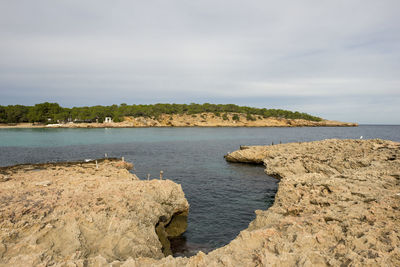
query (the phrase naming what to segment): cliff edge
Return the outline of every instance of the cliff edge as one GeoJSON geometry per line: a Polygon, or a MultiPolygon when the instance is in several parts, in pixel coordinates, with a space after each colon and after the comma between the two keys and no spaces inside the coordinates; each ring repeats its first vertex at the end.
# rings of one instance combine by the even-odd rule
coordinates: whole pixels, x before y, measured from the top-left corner
{"type": "Polygon", "coordinates": [[[179,235],[186,230],[186,217],[188,213],[189,205],[180,186],[169,180],[158,180],[142,181],[125,169],[131,167],[129,163],[113,160],[83,163],[54,163],[34,165],[23,165],[0,168],[0,266],[92,266],[97,262],[110,263],[123,261],[131,257],[147,257],[159,259],[171,253],[167,237],[179,235]]]}

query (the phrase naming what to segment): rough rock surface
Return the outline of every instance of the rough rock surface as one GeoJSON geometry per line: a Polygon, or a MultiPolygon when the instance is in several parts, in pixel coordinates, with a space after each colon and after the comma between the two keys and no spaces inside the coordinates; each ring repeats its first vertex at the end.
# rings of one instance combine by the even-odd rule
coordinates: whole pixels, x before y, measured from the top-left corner
{"type": "Polygon", "coordinates": [[[163,249],[156,231],[156,227],[163,237],[182,234],[186,227],[186,217],[189,205],[180,186],[169,180],[158,180],[142,181],[126,170],[131,165],[113,160],[98,161],[98,169],[95,162],[33,165],[23,165],[0,168],[0,266],[81,266],[113,263],[115,267],[121,262],[130,258],[145,257],[159,259],[168,253],[168,243],[163,249]]]}
{"type": "Polygon", "coordinates": [[[400,143],[380,140],[325,140],[316,142],[284,144],[271,146],[248,147],[225,156],[228,161],[260,163],[260,158],[264,158],[267,174],[281,178],[274,205],[266,211],[256,211],[257,217],[244,232],[267,231],[274,232],[258,250],[258,258],[263,265],[348,266],[400,266],[400,143]]]}
{"type": "MultiPolygon", "coordinates": [[[[263,162],[266,166],[266,173],[281,178],[274,205],[265,211],[256,210],[256,219],[229,244],[206,254],[201,252],[190,258],[174,258],[170,256],[162,258],[160,245],[158,244],[158,255],[160,259],[141,253],[111,261],[106,251],[84,249],[89,257],[84,262],[81,255],[71,256],[67,266],[122,266],[126,267],[135,266],[400,266],[400,143],[380,140],[326,140],[317,142],[284,144],[262,147],[245,147],[226,156],[228,161],[258,163],[263,162]]],[[[30,237],[26,235],[19,236],[8,231],[8,236],[3,236],[0,245],[0,255],[11,257],[7,245],[12,238],[24,238],[25,243],[21,242],[15,245],[14,251],[29,252],[28,245],[39,248],[40,244],[31,241],[30,237]]],[[[157,242],[139,239],[139,242],[122,242],[120,249],[135,247],[140,243],[144,251],[157,242]]],[[[40,188],[49,189],[59,182],[45,177],[32,181],[32,185],[40,181],[54,181],[50,185],[40,188]]],[[[5,184],[12,182],[14,177],[4,173],[0,181],[5,184]]],[[[48,251],[63,259],[67,258],[53,246],[48,251]]],[[[29,255],[45,261],[51,254],[29,255]]],[[[32,233],[34,239],[37,232],[47,231],[47,224],[39,224],[43,228],[32,233]]],[[[14,215],[9,214],[8,218],[2,217],[2,230],[5,222],[11,221],[14,215]]],[[[14,227],[23,233],[24,226],[20,219],[20,226],[14,227]]],[[[100,240],[97,245],[107,244],[113,240],[108,238],[107,242],[100,240]]],[[[23,252],[21,257],[15,256],[14,260],[24,260],[23,252]]],[[[29,195],[21,197],[21,201],[29,200],[29,195]]],[[[71,236],[75,236],[76,231],[68,230],[71,236]]],[[[121,209],[121,214],[129,213],[125,209],[121,209]]],[[[53,243],[58,244],[54,235],[53,243]]],[[[2,196],[4,188],[2,184],[1,189],[2,196]]],[[[82,218],[74,219],[83,222],[82,218]]],[[[13,194],[7,194],[10,199],[13,194]]],[[[165,181],[152,181],[161,183],[165,181]]]]}
{"type": "Polygon", "coordinates": [[[228,155],[226,159],[230,161],[260,163],[260,158],[266,166],[266,173],[281,178],[274,205],[265,211],[256,210],[256,219],[229,244],[206,255],[201,252],[191,258],[175,258],[169,257],[158,260],[145,258],[135,259],[129,258],[122,266],[307,266],[400,266],[400,143],[378,140],[325,140],[316,142],[285,144],[261,147],[245,147],[228,155]]]}

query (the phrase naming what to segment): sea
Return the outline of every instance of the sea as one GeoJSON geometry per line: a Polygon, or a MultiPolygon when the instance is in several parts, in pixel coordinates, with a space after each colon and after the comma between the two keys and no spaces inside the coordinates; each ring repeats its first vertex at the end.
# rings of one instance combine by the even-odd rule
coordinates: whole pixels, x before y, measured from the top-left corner
{"type": "Polygon", "coordinates": [[[231,127],[202,128],[198,127],[176,128],[105,128],[83,129],[0,129],[0,166],[5,166],[26,163],[35,163],[69,161],[103,158],[106,153],[108,157],[123,157],[135,166],[133,172],[142,179],[147,179],[148,173],[152,179],[158,179],[161,169],[164,173],[164,177],[182,185],[183,190],[190,205],[187,230],[182,237],[172,240],[174,254],[189,256],[201,251],[206,252],[225,245],[235,238],[255,217],[254,211],[258,209],[266,210],[272,205],[279,181],[266,175],[262,166],[225,162],[223,155],[238,149],[240,145],[263,145],[320,140],[332,138],[345,139],[370,139],[379,138],[400,142],[400,125],[361,125],[357,127],[315,127],[279,128],[273,127],[259,128],[231,127]]]}

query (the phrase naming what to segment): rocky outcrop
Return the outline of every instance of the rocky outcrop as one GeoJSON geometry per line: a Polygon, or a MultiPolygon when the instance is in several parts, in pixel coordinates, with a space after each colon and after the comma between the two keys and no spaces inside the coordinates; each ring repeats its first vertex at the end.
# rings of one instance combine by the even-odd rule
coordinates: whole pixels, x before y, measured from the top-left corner
{"type": "Polygon", "coordinates": [[[358,123],[349,123],[329,120],[315,121],[300,119],[290,119],[270,117],[263,118],[262,116],[252,115],[250,120],[247,118],[246,114],[240,113],[228,113],[224,116],[220,114],[219,117],[213,113],[202,113],[193,115],[185,114],[163,114],[158,117],[125,117],[123,122],[103,123],[74,123],[60,124],[42,125],[24,124],[8,125],[0,124],[0,128],[24,128],[39,127],[62,128],[118,128],[141,127],[334,127],[332,126],[349,127],[358,126],[358,123]],[[237,118],[233,119],[236,114],[237,118]]]}
{"type": "Polygon", "coordinates": [[[0,265],[9,266],[81,266],[122,262],[130,258],[145,257],[159,259],[170,253],[168,237],[182,234],[186,228],[186,218],[189,206],[180,185],[168,180],[158,180],[142,181],[125,169],[133,167],[129,163],[113,160],[106,160],[97,162],[79,163],[65,163],[0,167],[0,265]]]}
{"type": "MultiPolygon", "coordinates": [[[[326,140],[317,142],[284,144],[262,147],[245,147],[226,156],[228,161],[257,163],[266,165],[266,173],[281,178],[273,207],[264,211],[256,210],[256,219],[229,244],[206,254],[201,252],[190,258],[162,257],[162,249],[154,228],[162,224],[161,232],[169,233],[168,225],[179,225],[180,221],[169,223],[169,219],[187,210],[187,202],[176,196],[183,196],[183,192],[166,189],[170,183],[172,189],[178,186],[169,181],[138,181],[122,169],[111,168],[110,172],[120,172],[121,176],[131,180],[123,183],[123,189],[116,185],[122,183],[122,178],[118,179],[104,202],[112,204],[96,204],[104,199],[95,192],[106,192],[94,190],[97,183],[85,172],[80,173],[89,180],[82,185],[71,179],[63,185],[67,188],[76,187],[78,192],[86,192],[76,196],[83,200],[76,200],[70,191],[55,190],[60,180],[49,175],[35,176],[36,169],[28,169],[18,175],[2,172],[1,183],[1,221],[2,233],[0,247],[3,262],[15,264],[20,262],[29,263],[66,263],[70,266],[298,266],[400,266],[400,143],[380,140],[326,140]],[[58,208],[55,204],[60,196],[64,207],[69,206],[71,210],[58,208]],[[20,178],[24,172],[32,173],[29,180],[20,178]],[[96,229],[101,229],[102,237],[98,237],[96,229]],[[23,186],[29,184],[30,190],[25,190],[23,186]],[[35,198],[47,200],[37,203],[35,198]],[[136,218],[135,214],[141,214],[139,222],[136,218]]],[[[102,182],[111,177],[104,176],[102,182]]],[[[92,167],[89,172],[97,172],[92,167]]]]}
{"type": "Polygon", "coordinates": [[[229,244],[207,254],[201,252],[189,258],[137,259],[130,258],[121,266],[400,266],[400,143],[378,140],[326,140],[315,142],[286,144],[262,147],[247,147],[226,156],[227,161],[260,163],[260,158],[264,158],[263,163],[266,167],[266,173],[281,179],[273,206],[266,211],[256,210],[256,219],[229,244]]]}
{"type": "Polygon", "coordinates": [[[265,245],[259,248],[259,258],[261,263],[267,265],[345,266],[400,266],[400,143],[378,140],[325,140],[317,142],[287,144],[262,147],[250,147],[244,150],[236,151],[226,156],[227,161],[259,163],[263,156],[266,174],[281,178],[274,205],[266,211],[256,211],[257,216],[246,231],[252,232],[269,230],[275,233],[265,239],[265,245]]]}
{"type": "Polygon", "coordinates": [[[224,156],[227,161],[237,163],[244,163],[259,164],[263,164],[263,162],[267,154],[267,151],[268,147],[262,146],[242,146],[241,145],[240,150],[235,151],[224,156]]]}

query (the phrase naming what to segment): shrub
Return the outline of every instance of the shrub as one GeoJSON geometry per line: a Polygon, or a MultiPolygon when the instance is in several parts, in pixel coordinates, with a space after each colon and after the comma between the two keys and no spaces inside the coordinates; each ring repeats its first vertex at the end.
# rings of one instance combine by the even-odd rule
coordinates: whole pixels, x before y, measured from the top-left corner
{"type": "Polygon", "coordinates": [[[247,113],[246,118],[248,121],[254,121],[257,119],[255,118],[249,113],[247,113]]]}

